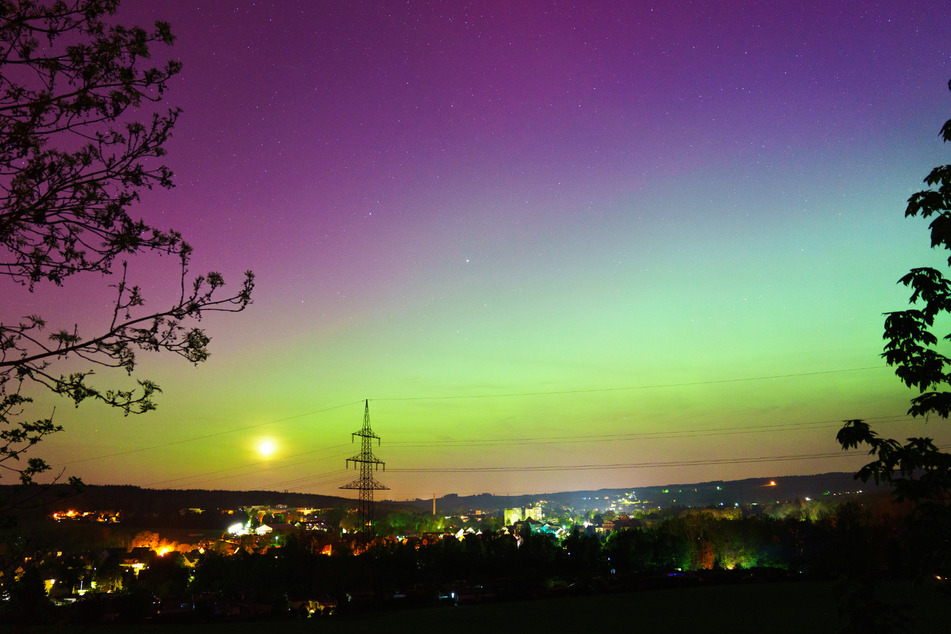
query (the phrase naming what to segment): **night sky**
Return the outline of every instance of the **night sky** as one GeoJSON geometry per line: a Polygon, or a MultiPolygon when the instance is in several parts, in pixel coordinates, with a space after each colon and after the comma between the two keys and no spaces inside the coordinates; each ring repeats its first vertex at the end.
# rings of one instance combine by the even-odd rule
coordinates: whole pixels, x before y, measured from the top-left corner
{"type": "MultiPolygon", "coordinates": [[[[281,2],[126,1],[121,19],[142,24],[167,19],[178,38],[174,48],[155,54],[181,59],[185,70],[171,82],[167,103],[185,110],[167,147],[177,188],[147,192],[134,212],[159,227],[179,229],[195,249],[194,273],[219,270],[236,289],[246,268],[258,276],[253,305],[244,313],[206,319],[213,357],[196,368],[175,357],[141,356],[140,374],[162,385],[158,411],[130,419],[91,402],[80,407],[35,394],[66,430],[36,447],[54,466],[93,484],[132,484],[156,488],[273,489],[353,496],[337,488],[359,474],[344,469],[367,399],[389,490],[376,496],[397,499],[449,494],[544,492],[855,470],[863,456],[844,457],[833,439],[843,418],[866,418],[884,435],[951,437],[944,423],[907,422],[908,392],[881,359],[883,312],[905,307],[908,293],[895,282],[912,266],[947,264],[929,245],[925,221],[903,219],[905,201],[934,165],[950,162],[938,129],[951,115],[951,43],[946,0],[926,2],[281,2]]],[[[58,327],[107,312],[112,280],[89,276],[17,299],[21,313],[40,312],[58,327]]],[[[164,306],[177,284],[174,261],[146,255],[129,264],[154,307],[164,306]]],[[[102,373],[103,385],[128,381],[102,373]]]]}

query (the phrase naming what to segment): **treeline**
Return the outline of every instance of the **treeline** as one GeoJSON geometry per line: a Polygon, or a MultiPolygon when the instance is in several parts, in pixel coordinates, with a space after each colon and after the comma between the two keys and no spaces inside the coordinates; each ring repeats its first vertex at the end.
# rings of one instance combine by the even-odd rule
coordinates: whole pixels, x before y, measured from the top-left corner
{"type": "Polygon", "coordinates": [[[124,522],[147,526],[156,526],[156,520],[169,520],[173,522],[187,509],[201,509],[213,515],[215,510],[236,509],[252,506],[276,506],[325,508],[352,505],[353,501],[339,497],[288,492],[256,491],[146,489],[134,486],[104,485],[88,485],[79,490],[63,485],[23,487],[11,485],[0,485],[0,500],[15,500],[29,495],[29,503],[16,506],[18,515],[25,520],[47,516],[53,511],[71,508],[90,511],[120,511],[124,522]]]}
{"type": "MultiPolygon", "coordinates": [[[[283,547],[246,548],[231,556],[214,552],[204,553],[192,571],[192,583],[174,588],[179,592],[263,592],[271,595],[371,591],[385,595],[417,588],[448,589],[455,585],[498,586],[502,593],[534,592],[554,588],[622,581],[660,573],[773,568],[795,574],[833,575],[860,572],[887,572],[894,575],[918,570],[918,563],[939,536],[916,530],[904,520],[907,510],[881,501],[875,504],[847,503],[836,508],[834,513],[813,520],[795,515],[779,518],[767,515],[736,516],[713,510],[692,510],[638,527],[613,531],[608,536],[577,527],[561,540],[523,525],[519,535],[497,532],[467,535],[463,539],[439,538],[377,539],[367,551],[355,556],[338,544],[332,557],[318,554],[332,540],[327,535],[302,533],[288,537],[283,547]]],[[[137,582],[156,592],[164,590],[143,571],[137,582]]]]}
{"type": "Polygon", "coordinates": [[[794,514],[781,518],[768,515],[729,515],[716,510],[686,510],[678,515],[604,535],[576,528],[560,541],[551,535],[524,530],[520,535],[489,533],[467,535],[463,540],[447,539],[427,543],[421,540],[381,541],[358,559],[372,561],[375,583],[382,589],[396,590],[414,586],[445,586],[460,582],[486,587],[500,586],[504,592],[538,592],[559,587],[594,590],[600,585],[638,583],[646,577],[676,572],[773,569],[794,575],[807,574],[826,576],[858,573],[917,574],[920,560],[944,537],[905,521],[907,509],[882,501],[867,505],[857,502],[842,504],[833,513],[814,519],[794,514]]]}

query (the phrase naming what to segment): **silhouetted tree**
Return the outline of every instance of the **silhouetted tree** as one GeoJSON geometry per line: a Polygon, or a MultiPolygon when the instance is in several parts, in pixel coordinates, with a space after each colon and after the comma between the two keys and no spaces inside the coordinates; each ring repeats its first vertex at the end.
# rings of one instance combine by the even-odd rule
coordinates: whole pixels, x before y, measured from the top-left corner
{"type": "Polygon", "coordinates": [[[602,574],[605,562],[603,554],[603,545],[599,536],[587,533],[576,527],[571,532],[562,542],[562,547],[565,552],[565,570],[576,578],[580,576],[590,576],[602,574]]]}
{"type": "MultiPolygon", "coordinates": [[[[911,536],[916,546],[914,553],[905,552],[917,561],[907,568],[922,579],[947,576],[951,568],[951,548],[947,537],[951,532],[951,454],[941,451],[929,437],[914,437],[901,441],[880,436],[863,420],[848,420],[838,433],[837,441],[846,450],[864,446],[874,459],[855,473],[858,480],[890,484],[898,500],[914,501],[917,507],[906,523],[906,544],[911,536]]],[[[951,339],[947,324],[951,311],[951,283],[940,270],[930,267],[913,268],[898,281],[911,290],[908,309],[887,313],[884,326],[885,347],[882,356],[906,385],[918,391],[907,412],[913,416],[936,417],[946,420],[951,412],[951,359],[939,349],[951,339]]],[[[877,595],[876,582],[869,576],[852,581],[843,593],[842,611],[851,619],[843,631],[917,631],[904,612],[905,606],[883,603],[877,595]]],[[[911,195],[904,216],[930,219],[931,247],[951,250],[951,164],[934,168],[923,181],[929,188],[911,195]]],[[[951,141],[951,120],[947,120],[939,131],[945,142],[951,141]]]]}
{"type": "MultiPolygon", "coordinates": [[[[927,437],[908,438],[905,442],[880,436],[863,420],[849,420],[839,432],[837,440],[845,450],[867,445],[875,459],[861,468],[855,476],[864,481],[873,480],[890,484],[899,500],[907,499],[917,503],[917,509],[906,527],[915,532],[921,574],[946,576],[951,569],[951,550],[945,536],[951,532],[951,454],[942,451],[927,437]]],[[[912,399],[909,413],[914,416],[934,416],[947,420],[951,409],[951,359],[938,348],[951,338],[946,322],[951,314],[951,283],[937,268],[914,268],[898,281],[912,290],[909,309],[887,313],[884,337],[886,341],[883,357],[905,384],[918,390],[919,394],[912,399]]],[[[951,164],[933,168],[924,181],[930,188],[913,194],[908,201],[905,216],[930,218],[931,246],[951,250],[951,164]]],[[[951,119],[940,130],[945,142],[951,141],[951,119]]]]}
{"type": "Polygon", "coordinates": [[[91,381],[95,366],[124,369],[131,376],[136,368],[136,351],[169,351],[195,364],[208,358],[209,336],[191,324],[210,312],[238,312],[250,303],[254,277],[249,271],[236,294],[222,298],[223,277],[215,272],[189,280],[190,247],[176,231],[157,228],[129,214],[143,189],[172,186],[171,170],[158,162],[180,112],[175,108],[162,112],[157,106],[165,97],[168,80],[181,70],[177,60],[154,66],[150,60],[153,45],[172,45],[173,37],[168,23],[158,22],[150,30],[113,23],[119,0],[0,0],[0,275],[7,277],[3,301],[6,311],[15,306],[13,291],[18,284],[27,294],[40,284],[62,285],[67,278],[82,273],[119,274],[113,284],[111,317],[92,332],[81,332],[78,316],[58,316],[66,326],[47,329],[47,319],[37,315],[4,315],[0,328],[0,466],[26,484],[50,467],[40,458],[26,454],[45,437],[62,429],[50,416],[31,419],[27,414],[29,385],[43,387],[74,402],[94,399],[129,414],[151,411],[158,385],[140,378],[132,389],[105,389],[91,381]],[[125,264],[120,258],[150,251],[173,256],[180,262],[179,294],[171,307],[148,311],[142,291],[127,278],[125,264]],[[64,374],[55,371],[56,363],[67,359],[85,362],[89,367],[64,374]]]}
{"type": "MultiPolygon", "coordinates": [[[[886,343],[882,356],[906,385],[919,391],[919,395],[912,399],[909,413],[913,416],[936,416],[946,420],[951,410],[951,358],[938,350],[940,342],[951,340],[946,321],[951,314],[951,283],[937,268],[923,267],[912,270],[898,281],[912,290],[909,301],[911,308],[886,314],[884,336],[886,343]]],[[[849,420],[839,432],[837,440],[845,450],[865,445],[876,459],[863,467],[856,475],[860,480],[890,483],[899,498],[917,501],[946,501],[951,490],[951,455],[940,451],[929,437],[910,438],[905,442],[879,436],[864,420],[849,420]]],[[[905,217],[930,218],[931,246],[951,250],[951,164],[934,168],[923,181],[930,187],[909,197],[905,217]]],[[[951,141],[951,119],[942,126],[940,133],[946,143],[951,141]]]]}
{"type": "Polygon", "coordinates": [[[180,553],[173,551],[162,556],[154,558],[148,566],[139,575],[139,586],[157,596],[162,597],[177,595],[182,595],[187,591],[189,573],[184,563],[184,558],[180,553]]]}
{"type": "Polygon", "coordinates": [[[49,615],[49,608],[51,604],[45,593],[44,583],[38,571],[34,568],[29,568],[23,574],[19,582],[10,586],[4,601],[0,601],[0,621],[15,631],[27,631],[41,623],[45,622],[49,615]]]}
{"type": "Polygon", "coordinates": [[[122,584],[123,570],[121,565],[123,561],[123,553],[117,549],[103,553],[95,562],[93,574],[93,579],[101,592],[114,592],[122,589],[122,584]]]}

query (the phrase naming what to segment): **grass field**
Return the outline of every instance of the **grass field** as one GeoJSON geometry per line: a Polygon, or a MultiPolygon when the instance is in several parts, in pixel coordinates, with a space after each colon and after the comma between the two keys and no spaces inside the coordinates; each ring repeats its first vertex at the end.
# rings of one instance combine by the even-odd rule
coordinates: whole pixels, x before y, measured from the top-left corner
{"type": "MultiPolygon", "coordinates": [[[[632,592],[519,602],[507,602],[370,612],[304,620],[228,622],[189,624],[160,624],[73,626],[29,631],[70,634],[123,634],[134,632],[157,634],[259,634],[263,632],[336,634],[377,632],[391,634],[406,632],[431,633],[522,631],[557,633],[625,631],[782,634],[808,632],[812,634],[835,633],[841,625],[838,609],[842,588],[838,581],[717,585],[632,592]]],[[[889,588],[890,596],[902,602],[917,604],[918,632],[944,632],[951,619],[951,608],[946,596],[916,587],[889,588]]]]}

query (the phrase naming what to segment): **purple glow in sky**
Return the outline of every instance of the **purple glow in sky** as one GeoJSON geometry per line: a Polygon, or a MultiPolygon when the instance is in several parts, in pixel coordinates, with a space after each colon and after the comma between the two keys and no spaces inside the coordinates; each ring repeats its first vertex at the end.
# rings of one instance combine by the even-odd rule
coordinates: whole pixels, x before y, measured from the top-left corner
{"type": "MultiPolygon", "coordinates": [[[[235,285],[246,268],[258,275],[254,304],[245,314],[207,321],[214,356],[196,369],[171,358],[143,359],[142,372],[164,388],[157,412],[129,420],[94,405],[55,410],[66,431],[41,447],[50,462],[93,483],[126,483],[161,488],[283,489],[334,494],[355,475],[343,469],[367,399],[387,471],[378,475],[395,499],[450,493],[520,493],[853,470],[862,457],[842,457],[833,439],[843,418],[869,418],[887,435],[929,434],[946,443],[951,435],[940,425],[907,422],[908,393],[880,359],[883,312],[904,307],[907,297],[894,283],[909,267],[937,263],[923,223],[903,219],[904,202],[932,167],[949,161],[936,132],[951,113],[951,50],[945,2],[282,2],[192,3],[126,0],[119,19],[145,24],[166,19],[179,39],[168,53],[185,64],[168,92],[168,105],[184,108],[168,150],[177,188],[145,194],[138,212],[155,225],[180,229],[195,248],[195,272],[218,269],[235,285]],[[256,451],[263,439],[272,443],[268,456],[256,451]]],[[[77,319],[56,305],[92,313],[107,307],[101,279],[85,279],[23,301],[24,311],[46,307],[51,321],[77,319]]],[[[173,264],[145,256],[131,266],[157,303],[174,277],[173,264]]]]}

